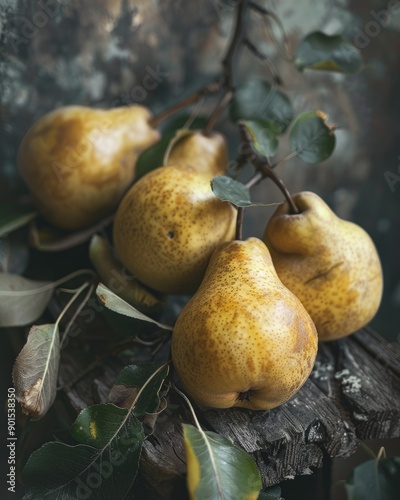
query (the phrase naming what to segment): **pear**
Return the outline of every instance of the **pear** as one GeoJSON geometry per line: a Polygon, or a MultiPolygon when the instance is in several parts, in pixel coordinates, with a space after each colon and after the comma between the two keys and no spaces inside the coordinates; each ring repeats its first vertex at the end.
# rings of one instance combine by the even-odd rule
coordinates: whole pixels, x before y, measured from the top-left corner
{"type": "Polygon", "coordinates": [[[236,226],[236,210],[232,205],[217,198],[212,191],[210,184],[212,175],[202,172],[191,166],[173,165],[160,167],[143,176],[134,184],[121,201],[114,220],[114,243],[118,257],[124,266],[144,284],[160,292],[171,294],[186,294],[193,293],[199,285],[204,275],[211,255],[218,244],[234,238],[236,226]]]}
{"type": "Polygon", "coordinates": [[[269,220],[263,238],[270,251],[274,265],[280,279],[300,300],[311,316],[316,326],[320,340],[325,341],[337,339],[349,335],[367,324],[377,312],[382,297],[383,281],[381,265],[375,246],[369,235],[360,227],[353,223],[339,218],[318,195],[311,192],[301,192],[292,196],[301,213],[291,214],[287,203],[280,205],[269,220]]]}
{"type": "Polygon", "coordinates": [[[182,385],[187,392],[198,404],[215,408],[241,407],[256,410],[269,410],[287,401],[304,384],[312,369],[317,351],[317,333],[311,318],[296,296],[283,285],[276,274],[268,249],[260,239],[252,237],[244,241],[234,241],[221,244],[214,252],[201,285],[182,311],[174,326],[171,349],[173,363],[182,385]]]}
{"type": "Polygon", "coordinates": [[[122,107],[108,110],[104,110],[81,106],[65,106],[48,113],[38,120],[27,132],[20,146],[18,154],[18,163],[20,174],[30,189],[39,210],[46,219],[59,228],[73,230],[89,226],[112,212],[118,202],[133,180],[136,161],[140,153],[159,140],[159,132],[150,126],[150,110],[141,106],[122,107]]]}
{"type": "Polygon", "coordinates": [[[182,134],[172,141],[171,145],[168,149],[164,159],[164,165],[175,165],[191,166],[202,172],[210,174],[212,177],[223,174],[228,163],[228,153],[226,141],[223,135],[217,132],[213,132],[207,136],[200,130],[194,131],[180,131],[182,134]]]}
{"type": "Polygon", "coordinates": [[[164,305],[162,299],[152,293],[144,287],[133,277],[128,275],[123,267],[114,257],[112,248],[108,241],[102,236],[95,234],[91,239],[89,246],[89,257],[98,274],[100,279],[104,284],[121,298],[145,314],[154,315],[159,314],[162,310],[164,305]]]}

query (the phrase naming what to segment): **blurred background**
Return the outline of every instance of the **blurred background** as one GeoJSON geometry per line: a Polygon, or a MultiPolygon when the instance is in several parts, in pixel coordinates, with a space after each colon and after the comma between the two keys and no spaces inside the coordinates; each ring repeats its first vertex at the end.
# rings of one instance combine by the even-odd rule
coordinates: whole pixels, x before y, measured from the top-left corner
{"type": "MultiPolygon", "coordinates": [[[[13,199],[26,192],[16,169],[16,154],[21,139],[32,123],[49,110],[68,104],[110,107],[139,103],[148,105],[156,114],[217,75],[232,25],[233,7],[238,0],[211,0],[201,2],[177,0],[84,0],[0,0],[0,195],[2,200],[13,199]]],[[[400,2],[328,0],[318,2],[285,0],[265,1],[259,3],[274,10],[282,20],[293,51],[303,35],[318,29],[328,34],[343,33],[362,53],[366,68],[355,76],[313,71],[297,72],[292,63],[282,60],[264,31],[262,21],[254,15],[250,21],[251,39],[272,61],[283,82],[282,90],[290,96],[297,114],[309,110],[320,109],[327,113],[330,121],[342,127],[337,133],[337,147],[332,157],[321,165],[311,166],[294,159],[280,167],[280,174],[291,191],[312,190],[322,195],[340,216],[357,222],[369,232],[377,245],[384,267],[385,289],[382,305],[372,325],[387,339],[395,341],[400,332],[400,155],[399,94],[400,2]]],[[[240,60],[236,81],[242,81],[250,71],[270,79],[271,75],[265,65],[247,53],[240,60]]],[[[247,215],[247,234],[261,234],[272,209],[254,208],[247,215]]],[[[280,202],[279,194],[267,181],[254,190],[254,198],[280,202]]],[[[221,120],[217,127],[229,136],[232,161],[237,155],[238,136],[228,121],[221,120]]],[[[195,110],[205,115],[211,109],[209,100],[195,110]]],[[[289,150],[282,141],[280,156],[289,150]]]]}
{"type": "MultiPolygon", "coordinates": [[[[61,105],[79,104],[106,108],[137,103],[144,104],[157,113],[211,80],[220,70],[220,62],[232,28],[233,8],[240,0],[71,0],[0,0],[0,198],[2,203],[22,199],[28,195],[16,169],[16,154],[23,135],[41,115],[61,105]],[[155,84],[148,88],[148,74],[155,84]]],[[[400,35],[400,2],[365,0],[282,0],[276,1],[258,0],[259,4],[275,11],[282,21],[293,51],[302,37],[310,31],[321,30],[328,34],[343,33],[361,52],[366,67],[358,75],[348,76],[315,71],[297,72],[292,63],[282,60],[264,31],[261,20],[254,15],[250,21],[250,38],[264,54],[268,54],[283,82],[282,90],[291,98],[296,114],[310,110],[321,109],[329,115],[329,121],[341,127],[337,134],[337,146],[332,158],[319,165],[307,165],[295,158],[278,168],[290,191],[309,190],[319,193],[341,217],[355,221],[369,232],[377,246],[384,270],[385,290],[381,307],[372,325],[383,336],[391,342],[400,342],[400,35]]],[[[245,236],[260,236],[274,208],[254,208],[246,213],[245,236]]],[[[271,79],[269,69],[247,52],[240,60],[236,77],[239,83],[251,72],[271,79]]],[[[216,126],[229,138],[231,160],[237,156],[239,140],[236,129],[223,117],[216,126]]],[[[281,201],[280,195],[270,183],[266,182],[254,188],[253,199],[272,202],[281,201]]],[[[13,358],[5,345],[1,352],[7,387],[13,358]]],[[[196,113],[208,115],[214,102],[208,100],[196,108],[196,113]]],[[[283,157],[289,150],[283,139],[278,156],[283,157]]]]}

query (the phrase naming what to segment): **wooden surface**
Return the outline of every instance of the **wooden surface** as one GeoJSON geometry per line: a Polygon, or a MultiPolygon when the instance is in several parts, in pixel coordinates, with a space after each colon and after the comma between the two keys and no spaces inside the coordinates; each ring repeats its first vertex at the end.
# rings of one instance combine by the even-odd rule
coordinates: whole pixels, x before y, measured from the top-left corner
{"type": "MultiPolygon", "coordinates": [[[[324,457],[347,457],[355,451],[358,441],[373,438],[392,438],[400,436],[400,346],[390,344],[368,327],[345,339],[320,345],[316,363],[311,376],[299,392],[287,403],[271,411],[259,412],[238,409],[222,410],[196,409],[204,428],[218,432],[253,454],[261,471],[265,486],[275,484],[287,478],[310,473],[323,465],[324,457]]],[[[158,492],[154,498],[171,498],[173,488],[182,483],[185,472],[185,458],[181,430],[182,421],[191,422],[191,418],[181,400],[174,391],[169,391],[169,407],[158,418],[154,434],[145,442],[141,465],[141,474],[154,492],[158,492]]],[[[115,358],[93,372],[65,392],[74,409],[79,410],[91,404],[107,400],[108,392],[119,370],[127,364],[126,360],[115,358]]],[[[72,380],[84,359],[80,359],[65,359],[61,366],[60,383],[72,380]]]]}

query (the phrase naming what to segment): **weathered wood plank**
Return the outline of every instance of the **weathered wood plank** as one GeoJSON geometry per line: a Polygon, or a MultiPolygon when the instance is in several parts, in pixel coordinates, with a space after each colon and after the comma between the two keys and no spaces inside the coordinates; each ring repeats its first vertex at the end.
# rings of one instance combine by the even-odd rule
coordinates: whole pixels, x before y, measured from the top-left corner
{"type": "MultiPolygon", "coordinates": [[[[256,412],[240,409],[221,410],[197,409],[198,416],[205,428],[218,432],[253,454],[261,471],[265,485],[275,484],[286,478],[309,473],[322,465],[325,457],[347,457],[355,451],[359,439],[400,437],[400,346],[389,344],[372,330],[367,328],[345,339],[320,345],[316,363],[311,376],[294,398],[278,408],[263,412],[256,412]]],[[[182,422],[191,422],[191,417],[180,398],[172,391],[169,396],[169,407],[158,419],[153,435],[145,442],[141,464],[141,474],[156,498],[164,499],[171,498],[173,488],[182,481],[185,471],[185,459],[181,427],[182,422]]],[[[77,410],[91,404],[107,400],[108,392],[120,370],[127,364],[136,360],[120,356],[108,361],[70,388],[64,389],[71,403],[77,410]]],[[[87,361],[84,353],[72,355],[64,352],[59,382],[65,384],[74,379],[87,361]]]]}
{"type": "Polygon", "coordinates": [[[322,467],[324,453],[332,457],[345,457],[354,452],[357,446],[354,428],[343,421],[337,408],[321,390],[309,379],[294,398],[280,407],[266,412],[253,412],[239,409],[218,411],[210,410],[204,412],[204,417],[212,428],[240,445],[248,451],[254,454],[262,473],[265,485],[275,484],[288,477],[310,473],[311,468],[322,467]]]}

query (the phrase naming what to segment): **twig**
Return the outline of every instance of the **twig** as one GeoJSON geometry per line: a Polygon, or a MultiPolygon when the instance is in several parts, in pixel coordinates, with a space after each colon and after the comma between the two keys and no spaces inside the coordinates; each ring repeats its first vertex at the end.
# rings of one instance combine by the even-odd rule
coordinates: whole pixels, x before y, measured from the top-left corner
{"type": "Polygon", "coordinates": [[[218,103],[216,107],[210,116],[206,126],[204,129],[204,135],[210,135],[215,124],[220,116],[226,108],[233,97],[233,90],[228,90],[222,97],[218,103]]]}
{"type": "Polygon", "coordinates": [[[253,177],[245,184],[245,186],[247,189],[251,189],[254,185],[258,184],[261,180],[265,178],[263,173],[261,171],[257,171],[253,177]]]}
{"type": "Polygon", "coordinates": [[[242,44],[244,37],[243,33],[244,13],[248,0],[242,0],[237,7],[236,14],[235,26],[232,38],[230,42],[225,56],[222,62],[223,71],[222,86],[226,92],[219,102],[211,115],[207,124],[204,130],[205,135],[209,135],[219,117],[229,104],[233,97],[234,93],[234,79],[233,75],[234,67],[234,63],[239,49],[242,44]]]}
{"type": "Polygon", "coordinates": [[[234,62],[237,53],[243,40],[243,33],[244,13],[248,0],[242,0],[239,4],[237,9],[236,14],[235,26],[233,36],[229,45],[225,56],[222,62],[224,73],[224,77],[223,86],[229,90],[231,90],[234,88],[233,81],[233,70],[234,62]]]}
{"type": "Polygon", "coordinates": [[[300,212],[293,200],[288,190],[278,175],[274,172],[273,168],[268,161],[267,158],[258,156],[251,148],[251,139],[245,127],[241,126],[240,129],[242,138],[247,147],[244,150],[244,154],[248,155],[248,159],[253,163],[257,170],[254,176],[250,179],[246,185],[248,189],[259,182],[264,178],[269,178],[273,181],[283,194],[289,205],[291,213],[295,214],[300,212]]]}
{"type": "Polygon", "coordinates": [[[77,318],[89,299],[96,285],[87,282],[79,288],[75,293],[75,294],[72,298],[69,303],[72,303],[88,285],[89,289],[86,294],[84,298],[77,308],[69,322],[67,324],[62,335],[60,344],[63,346],[67,335],[71,327],[77,318]]]}
{"type": "Polygon", "coordinates": [[[250,1],[248,6],[264,18],[264,25],[267,33],[270,37],[275,46],[281,55],[288,61],[293,61],[293,54],[292,54],[287,36],[281,21],[277,15],[273,11],[266,9],[262,6],[259,5],[254,2],[250,1]],[[281,50],[280,44],[272,30],[267,23],[267,17],[271,18],[278,26],[281,31],[283,40],[283,50],[281,50]]]}
{"type": "Polygon", "coordinates": [[[301,213],[300,211],[294,202],[288,190],[281,179],[277,175],[268,163],[261,163],[257,165],[264,174],[264,177],[270,178],[280,190],[284,196],[288,203],[290,208],[290,213],[295,214],[301,213]]]}
{"type": "Polygon", "coordinates": [[[244,217],[245,207],[238,207],[236,225],[236,230],[235,239],[238,240],[242,240],[243,236],[243,223],[244,217]]]}
{"type": "Polygon", "coordinates": [[[221,82],[219,79],[211,82],[206,86],[199,89],[189,96],[168,108],[159,114],[155,116],[150,120],[150,124],[152,127],[156,127],[162,122],[166,119],[173,115],[178,111],[187,107],[195,103],[205,96],[211,94],[219,92],[221,89],[221,82]]]}
{"type": "Polygon", "coordinates": [[[283,82],[275,67],[270,58],[268,58],[265,54],[261,53],[257,47],[246,37],[242,43],[250,50],[250,52],[266,64],[272,76],[274,83],[279,86],[283,85],[283,82]]]}

